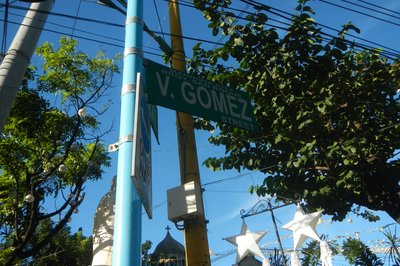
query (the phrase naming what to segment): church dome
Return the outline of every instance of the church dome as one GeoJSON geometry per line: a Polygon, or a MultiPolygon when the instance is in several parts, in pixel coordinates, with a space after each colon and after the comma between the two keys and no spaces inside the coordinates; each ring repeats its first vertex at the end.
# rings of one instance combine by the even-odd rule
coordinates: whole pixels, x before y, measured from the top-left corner
{"type": "Polygon", "coordinates": [[[152,255],[152,257],[159,257],[157,258],[166,257],[172,257],[170,256],[179,257],[184,257],[185,255],[185,249],[183,245],[176,240],[170,235],[169,231],[167,231],[167,233],[164,239],[159,243],[155,249],[155,250],[152,255]]]}

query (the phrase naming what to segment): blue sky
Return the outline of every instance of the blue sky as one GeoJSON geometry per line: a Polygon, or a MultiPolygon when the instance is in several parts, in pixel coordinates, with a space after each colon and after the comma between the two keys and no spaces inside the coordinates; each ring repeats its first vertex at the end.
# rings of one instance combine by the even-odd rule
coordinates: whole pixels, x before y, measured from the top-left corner
{"type": "MultiPolygon", "coordinates": [[[[221,238],[239,234],[241,225],[240,213],[241,209],[248,210],[259,200],[257,196],[247,193],[249,185],[262,183],[264,176],[256,172],[241,176],[236,171],[213,172],[200,165],[209,156],[223,155],[225,150],[208,145],[207,139],[211,133],[198,131],[196,137],[202,184],[210,184],[205,186],[204,203],[206,217],[209,221],[208,228],[209,246],[214,253],[221,254],[232,252],[230,256],[224,257],[213,256],[214,261],[213,265],[232,265],[235,259],[234,246],[221,238]],[[211,183],[222,179],[226,180],[218,183],[211,183]]],[[[48,31],[44,31],[39,42],[48,41],[56,44],[60,36],[59,32],[78,38],[80,49],[91,54],[102,48],[109,56],[123,52],[124,31],[123,26],[125,18],[116,11],[95,4],[96,0],[57,0],[52,12],[98,20],[120,25],[120,27],[51,15],[46,26],[48,31]],[[101,40],[101,42],[94,42],[80,37],[101,40]]],[[[172,236],[183,243],[183,233],[175,229],[173,225],[167,218],[166,190],[178,186],[180,181],[175,120],[175,112],[164,108],[159,108],[159,122],[160,146],[153,140],[153,219],[150,220],[143,214],[142,241],[149,240],[153,241],[153,247],[164,238],[166,232],[164,228],[168,225],[173,228],[171,232],[172,236]]],[[[339,29],[340,26],[351,20],[361,31],[361,37],[392,48],[400,50],[400,27],[329,5],[320,1],[311,1],[310,5],[315,9],[317,22],[339,29]]],[[[323,222],[317,228],[318,234],[327,234],[330,239],[359,233],[361,239],[371,244],[376,244],[376,240],[383,239],[383,235],[378,231],[380,227],[393,222],[385,213],[379,213],[382,219],[376,223],[369,223],[352,215],[348,217],[351,221],[329,223],[329,217],[323,217],[323,222]]],[[[107,168],[103,180],[87,185],[86,198],[78,214],[74,216],[70,225],[74,231],[81,226],[85,235],[91,235],[95,209],[102,196],[110,189],[112,176],[116,175],[117,153],[112,153],[112,166],[107,168]]],[[[220,37],[211,37],[206,21],[202,18],[201,14],[192,8],[181,6],[183,34],[191,37],[219,41],[220,37]]],[[[161,26],[158,20],[153,1],[145,0],[144,21],[151,30],[169,32],[167,3],[163,0],[156,0],[161,26]]],[[[105,126],[110,125],[110,120],[115,122],[114,130],[104,138],[104,142],[108,145],[117,141],[119,124],[121,76],[117,76],[110,96],[113,104],[104,121],[105,126]]],[[[247,225],[251,231],[270,230],[259,245],[268,248],[277,247],[276,240],[269,212],[246,218],[247,225]]],[[[157,44],[145,33],[144,38],[145,57],[162,64],[162,60],[157,44]]],[[[295,212],[294,205],[276,210],[277,226],[281,226],[291,220],[295,212]]],[[[293,13],[296,5],[296,0],[270,0],[263,2],[277,8],[293,13]]],[[[379,6],[400,12],[400,0],[380,0],[379,6]]],[[[279,230],[285,248],[292,248],[291,231],[279,230]]],[[[11,22],[20,23],[25,12],[11,8],[9,18],[11,22]]],[[[15,24],[9,23],[7,35],[7,44],[11,42],[17,28],[15,24]]],[[[191,47],[197,42],[185,39],[186,54],[191,55],[191,47]]],[[[245,8],[245,4],[240,1],[234,1],[237,8],[245,8]]],[[[385,19],[400,24],[400,20],[385,16],[385,19]]],[[[26,3],[16,2],[12,5],[28,7],[26,3]]],[[[348,7],[352,7],[343,1],[334,1],[348,7]]],[[[346,265],[343,261],[338,260],[334,265],[346,265]]],[[[366,10],[362,11],[378,16],[378,14],[366,10]]],[[[39,59],[33,58],[32,63],[37,64],[39,59]]],[[[0,11],[4,17],[4,6],[0,11]]],[[[211,49],[214,45],[204,44],[211,49]]],[[[357,11],[362,9],[353,6],[357,11]]],[[[169,37],[164,35],[168,43],[169,37]]],[[[253,11],[250,6],[247,11],[253,11]]]]}

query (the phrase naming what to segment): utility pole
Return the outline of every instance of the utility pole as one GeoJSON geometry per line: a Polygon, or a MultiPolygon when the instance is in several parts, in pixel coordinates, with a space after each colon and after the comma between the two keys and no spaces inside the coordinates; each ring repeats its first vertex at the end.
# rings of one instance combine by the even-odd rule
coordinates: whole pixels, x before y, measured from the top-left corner
{"type": "MultiPolygon", "coordinates": [[[[11,45],[0,66],[0,133],[3,129],[7,118],[9,114],[19,87],[23,79],[37,43],[49,13],[55,0],[42,1],[39,3],[32,3],[11,45]]],[[[30,2],[38,2],[40,1],[31,0],[30,2]]]]}
{"type": "Polygon", "coordinates": [[[141,265],[141,238],[142,224],[141,217],[142,203],[139,195],[132,181],[131,176],[133,153],[133,139],[135,100],[137,84],[136,77],[143,69],[142,63],[143,59],[143,0],[127,0],[127,14],[126,21],[124,58],[123,67],[123,79],[121,93],[121,106],[118,157],[116,195],[114,226],[113,247],[113,255],[112,264],[115,266],[124,266],[141,265]]]}
{"type": "MultiPolygon", "coordinates": [[[[194,181],[201,186],[198,162],[195,138],[193,120],[192,116],[186,113],[176,112],[180,165],[180,173],[182,185],[188,182],[194,181]]],[[[184,220],[184,229],[186,253],[186,265],[194,266],[197,265],[210,265],[210,259],[206,223],[203,213],[201,216],[193,220],[184,220]]],[[[172,57],[172,68],[178,70],[186,72],[185,56],[183,43],[178,0],[169,0],[169,12],[171,39],[172,57]]],[[[199,198],[200,203],[203,207],[202,197],[199,198]]]]}

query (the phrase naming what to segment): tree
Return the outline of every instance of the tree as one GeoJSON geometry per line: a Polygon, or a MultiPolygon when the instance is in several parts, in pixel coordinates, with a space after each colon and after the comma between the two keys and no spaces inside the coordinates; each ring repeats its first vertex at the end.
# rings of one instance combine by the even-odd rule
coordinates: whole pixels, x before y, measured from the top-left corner
{"type": "MultiPolygon", "coordinates": [[[[301,264],[305,266],[306,265],[321,265],[321,251],[320,242],[315,240],[311,240],[313,241],[308,242],[306,247],[301,250],[302,255],[301,260],[301,264]]],[[[329,248],[332,253],[331,255],[334,256],[338,254],[339,252],[339,246],[334,239],[334,241],[328,241],[328,240],[327,236],[323,235],[321,237],[322,240],[327,241],[329,248]]]]}
{"type": "Polygon", "coordinates": [[[152,265],[151,258],[151,254],[149,252],[152,246],[152,241],[148,240],[146,240],[141,246],[141,252],[143,256],[142,259],[142,264],[145,265],[152,265]]]}
{"type": "Polygon", "coordinates": [[[269,255],[269,261],[271,266],[279,266],[288,265],[289,261],[289,259],[287,255],[284,256],[276,249],[275,248],[273,253],[269,255]]]}
{"type": "Polygon", "coordinates": [[[118,70],[116,58],[107,58],[102,51],[92,58],[77,49],[77,41],[62,36],[58,49],[49,43],[45,43],[35,51],[43,60],[43,73],[39,76],[33,71],[18,93],[0,140],[0,233],[4,247],[0,253],[0,265],[10,265],[34,255],[51,243],[51,239],[65,227],[73,214],[78,212],[78,207],[85,198],[85,184],[90,180],[94,181],[102,177],[104,166],[109,166],[110,159],[100,139],[108,131],[100,130],[99,118],[107,110],[109,103],[104,100],[108,89],[112,86],[113,76],[118,70]],[[40,227],[51,218],[55,222],[37,239],[33,241],[40,227]],[[50,106],[49,98],[55,104],[50,106]],[[56,94],[55,100],[51,95],[56,94]]]}
{"type": "Polygon", "coordinates": [[[204,13],[215,36],[219,31],[228,38],[225,44],[213,50],[204,50],[200,44],[194,47],[194,55],[190,65],[191,72],[216,82],[228,84],[233,88],[247,90],[254,104],[254,115],[260,127],[260,132],[250,132],[219,123],[214,124],[199,118],[197,127],[208,130],[220,129],[209,140],[211,144],[224,146],[226,150],[225,156],[208,158],[204,164],[213,170],[238,169],[258,170],[266,175],[263,183],[251,189],[259,195],[276,194],[291,198],[298,192],[305,199],[310,210],[324,209],[324,214],[332,215],[334,220],[343,220],[348,212],[354,212],[372,220],[380,219],[369,210],[383,210],[400,223],[400,161],[397,155],[400,147],[400,118],[399,113],[400,61],[387,58],[383,50],[377,49],[362,50],[358,45],[346,40],[346,34],[350,31],[360,32],[358,28],[348,22],[336,36],[326,35],[312,17],[315,13],[305,0],[300,0],[290,24],[281,37],[276,28],[267,26],[269,7],[256,1],[246,1],[255,7],[254,13],[250,13],[243,19],[247,24],[241,25],[229,8],[230,1],[194,0],[195,5],[204,13]],[[236,68],[226,68],[220,63],[224,61],[235,62],[236,68]],[[360,212],[361,207],[369,208],[360,212]]]}
{"type": "Polygon", "coordinates": [[[354,265],[363,266],[382,266],[383,264],[381,260],[363,243],[359,239],[349,238],[343,242],[342,250],[342,254],[346,257],[350,264],[354,265]]]}
{"type": "MultiPolygon", "coordinates": [[[[71,235],[69,227],[65,227],[57,233],[50,241],[47,246],[26,261],[30,266],[53,265],[74,265],[78,266],[83,265],[90,265],[92,261],[92,237],[87,238],[82,235],[82,231],[80,230],[76,233],[71,235]]],[[[39,226],[35,236],[32,240],[35,242],[39,241],[50,232],[54,225],[54,223],[50,219],[42,222],[39,226]]]]}

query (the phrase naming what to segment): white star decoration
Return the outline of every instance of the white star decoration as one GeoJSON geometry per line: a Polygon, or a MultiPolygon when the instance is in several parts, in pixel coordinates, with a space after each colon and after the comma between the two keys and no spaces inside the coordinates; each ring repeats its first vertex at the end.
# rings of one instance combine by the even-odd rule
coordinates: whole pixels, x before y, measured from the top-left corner
{"type": "Polygon", "coordinates": [[[317,225],[319,219],[322,214],[322,211],[318,211],[310,214],[305,214],[300,205],[297,205],[296,213],[292,221],[282,226],[283,229],[287,229],[293,231],[294,248],[296,249],[309,237],[318,241],[322,241],[321,240],[315,230],[315,226],[317,225]]]}
{"type": "Polygon", "coordinates": [[[247,225],[243,220],[241,231],[239,235],[229,237],[223,239],[237,246],[237,252],[236,263],[239,263],[243,259],[250,253],[258,256],[264,259],[264,256],[259,248],[258,243],[267,232],[268,231],[263,231],[251,233],[248,229],[247,225]]]}

